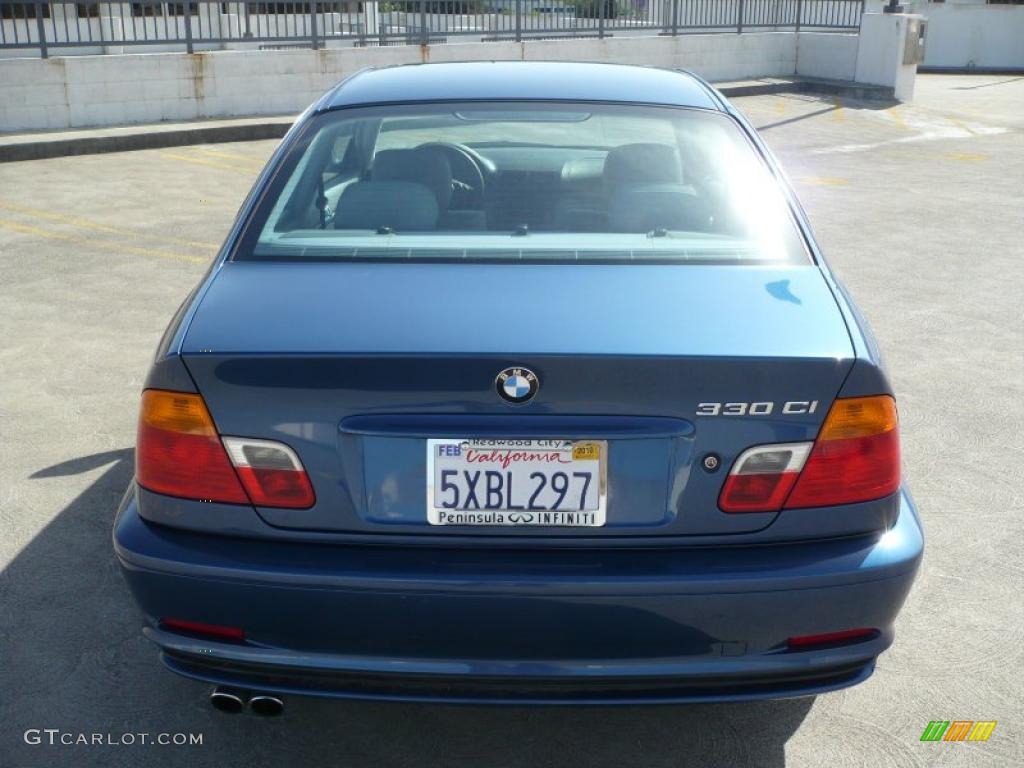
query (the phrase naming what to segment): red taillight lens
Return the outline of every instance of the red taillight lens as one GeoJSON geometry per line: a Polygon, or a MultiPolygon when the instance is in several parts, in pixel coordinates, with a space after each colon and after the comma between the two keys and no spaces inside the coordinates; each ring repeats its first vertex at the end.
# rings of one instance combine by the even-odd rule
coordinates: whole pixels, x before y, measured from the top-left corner
{"type": "Polygon", "coordinates": [[[837,399],[831,409],[796,485],[785,504],[786,508],[820,507],[873,500],[895,493],[900,484],[900,457],[897,414],[894,399],[889,396],[837,399]]]}
{"type": "Polygon", "coordinates": [[[147,389],[143,394],[137,444],[136,477],[140,486],[156,493],[206,501],[290,508],[307,508],[313,505],[315,497],[307,475],[296,454],[286,446],[275,441],[230,437],[221,440],[201,395],[147,389]]]}
{"type": "Polygon", "coordinates": [[[862,641],[877,635],[878,631],[872,628],[859,628],[820,634],[792,637],[787,640],[787,647],[796,650],[807,650],[815,647],[862,641]]]}
{"type": "Polygon", "coordinates": [[[153,492],[186,498],[227,503],[248,504],[248,499],[221,443],[214,424],[202,398],[197,394],[173,392],[160,390],[143,391],[136,450],[136,478],[140,486],[153,492]]]}
{"type": "Polygon", "coordinates": [[[782,506],[797,480],[801,469],[811,449],[811,443],[795,443],[758,446],[747,450],[737,458],[727,478],[719,498],[719,506],[723,511],[731,513],[778,511],[782,506]]]}
{"type": "Polygon", "coordinates": [[[286,445],[272,441],[233,437],[224,437],[224,444],[252,502],[258,506],[305,509],[312,506],[316,500],[308,477],[297,455],[286,445]]]}
{"type": "Polygon", "coordinates": [[[171,618],[162,618],[159,623],[161,627],[174,631],[181,631],[218,639],[244,640],[244,631],[239,628],[171,618]]]}

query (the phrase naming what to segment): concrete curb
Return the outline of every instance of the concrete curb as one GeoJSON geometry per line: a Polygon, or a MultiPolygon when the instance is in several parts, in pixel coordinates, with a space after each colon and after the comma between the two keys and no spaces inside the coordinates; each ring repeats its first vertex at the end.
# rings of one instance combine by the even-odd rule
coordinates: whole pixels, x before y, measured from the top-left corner
{"type": "Polygon", "coordinates": [[[1024,75],[1024,67],[950,67],[919,65],[917,72],[923,74],[951,74],[974,75],[1002,75],[1017,76],[1024,75]]]}
{"type": "Polygon", "coordinates": [[[265,118],[238,123],[205,125],[201,123],[190,123],[177,127],[146,125],[134,126],[118,129],[116,133],[106,133],[106,129],[69,131],[66,137],[52,138],[53,134],[35,141],[24,134],[17,135],[17,141],[5,141],[5,137],[0,136],[0,162],[9,162],[69,156],[161,148],[207,143],[220,143],[282,138],[295,118],[265,118]]]}
{"type": "Polygon", "coordinates": [[[894,88],[890,86],[871,85],[851,82],[812,78],[797,78],[793,79],[771,79],[746,83],[726,84],[715,87],[727,97],[735,97],[789,93],[801,93],[840,96],[847,99],[863,101],[894,101],[894,88]]]}
{"type": "MultiPolygon", "coordinates": [[[[115,128],[72,130],[61,133],[40,134],[34,141],[32,134],[0,135],[0,163],[92,154],[172,147],[206,143],[235,142],[281,138],[295,119],[287,116],[234,120],[185,123],[178,126],[171,124],[144,125],[115,128]]],[[[723,83],[714,87],[727,97],[735,97],[789,93],[803,93],[839,96],[853,100],[893,101],[893,88],[888,87],[809,78],[773,78],[739,83],[723,83]]]]}

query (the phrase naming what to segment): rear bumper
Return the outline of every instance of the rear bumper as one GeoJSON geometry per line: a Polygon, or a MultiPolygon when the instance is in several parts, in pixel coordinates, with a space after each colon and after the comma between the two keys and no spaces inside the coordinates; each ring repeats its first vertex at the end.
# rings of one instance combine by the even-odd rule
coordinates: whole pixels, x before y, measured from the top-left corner
{"type": "Polygon", "coordinates": [[[168,668],[192,678],[268,691],[342,697],[493,703],[619,703],[730,700],[814,694],[855,684],[871,675],[876,657],[892,643],[894,620],[911,586],[923,551],[922,533],[909,495],[902,493],[898,521],[886,535],[784,545],[662,550],[559,550],[527,551],[427,550],[266,542],[206,536],[153,525],[139,518],[130,492],[122,505],[114,531],[115,548],[131,590],[149,623],[145,634],[159,646],[168,668]],[[245,643],[214,642],[165,631],[157,622],[168,617],[244,628],[245,643]],[[877,628],[875,636],[853,644],[798,651],[786,650],[786,638],[857,627],[877,628]]]}

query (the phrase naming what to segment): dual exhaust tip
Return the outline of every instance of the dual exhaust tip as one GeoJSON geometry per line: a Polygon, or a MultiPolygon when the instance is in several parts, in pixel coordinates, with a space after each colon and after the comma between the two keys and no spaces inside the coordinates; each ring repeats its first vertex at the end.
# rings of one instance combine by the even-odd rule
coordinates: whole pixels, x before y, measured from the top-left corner
{"type": "Polygon", "coordinates": [[[271,717],[280,716],[284,710],[284,701],[279,697],[269,694],[256,693],[222,686],[217,686],[210,695],[210,704],[219,711],[231,714],[239,714],[247,709],[257,716],[271,717]]]}

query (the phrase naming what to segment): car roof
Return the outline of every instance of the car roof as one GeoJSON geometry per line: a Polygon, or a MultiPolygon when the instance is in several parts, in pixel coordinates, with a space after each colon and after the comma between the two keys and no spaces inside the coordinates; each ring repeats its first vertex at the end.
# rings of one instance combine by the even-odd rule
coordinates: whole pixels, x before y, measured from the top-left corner
{"type": "Polygon", "coordinates": [[[722,110],[722,103],[705,82],[686,72],[649,67],[598,63],[495,61],[477,61],[429,64],[414,64],[363,70],[344,80],[323,98],[318,106],[321,110],[378,104],[420,102],[494,100],[592,101],[619,103],[638,103],[722,110]]]}

